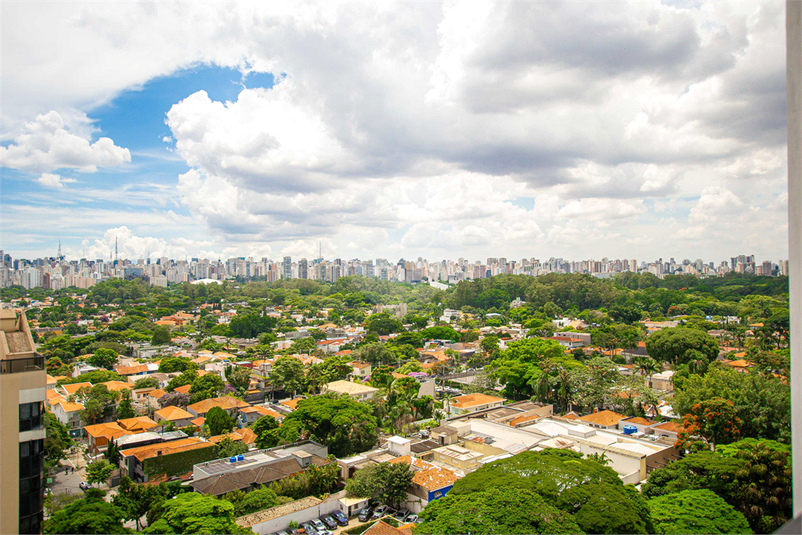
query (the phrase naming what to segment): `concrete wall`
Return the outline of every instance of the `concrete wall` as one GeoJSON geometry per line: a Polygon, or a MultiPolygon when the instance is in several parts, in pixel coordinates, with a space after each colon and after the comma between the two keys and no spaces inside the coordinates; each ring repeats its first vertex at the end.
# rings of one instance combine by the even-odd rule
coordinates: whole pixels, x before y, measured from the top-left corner
{"type": "Polygon", "coordinates": [[[325,500],[314,506],[298,511],[251,526],[251,530],[258,535],[266,535],[281,530],[285,530],[288,526],[290,522],[294,521],[300,524],[330,513],[336,510],[342,510],[339,498],[344,497],[344,491],[330,496],[325,500]]]}

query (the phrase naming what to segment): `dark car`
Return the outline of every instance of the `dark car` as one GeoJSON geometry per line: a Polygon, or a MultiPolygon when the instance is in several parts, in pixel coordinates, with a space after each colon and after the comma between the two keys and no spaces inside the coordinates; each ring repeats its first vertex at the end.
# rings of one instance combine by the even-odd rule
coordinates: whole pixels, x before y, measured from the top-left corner
{"type": "Polygon", "coordinates": [[[396,520],[400,521],[404,521],[409,514],[410,514],[409,510],[405,509],[401,509],[398,511],[393,515],[396,520]]]}
{"type": "Polygon", "coordinates": [[[338,523],[342,526],[345,526],[349,524],[349,520],[345,514],[339,511],[335,511],[331,513],[331,515],[335,520],[338,523]]]}
{"type": "Polygon", "coordinates": [[[360,522],[364,522],[368,521],[371,517],[373,513],[373,511],[370,507],[366,507],[360,511],[359,516],[358,514],[358,519],[360,522]]]}
{"type": "Polygon", "coordinates": [[[320,520],[328,529],[333,530],[337,528],[337,523],[331,516],[327,515],[324,515],[319,517],[320,520]]]}

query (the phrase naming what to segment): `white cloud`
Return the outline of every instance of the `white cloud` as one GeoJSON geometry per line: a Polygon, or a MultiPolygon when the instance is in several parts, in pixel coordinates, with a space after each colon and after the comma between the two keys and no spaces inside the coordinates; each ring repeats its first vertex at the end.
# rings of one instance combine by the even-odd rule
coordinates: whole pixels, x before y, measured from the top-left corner
{"type": "Polygon", "coordinates": [[[74,134],[59,113],[51,110],[49,113],[37,116],[35,120],[26,124],[24,132],[14,138],[14,143],[6,147],[0,147],[0,165],[11,168],[39,172],[67,168],[88,172],[95,172],[98,167],[113,167],[132,161],[128,149],[115,146],[113,140],[103,136],[93,143],[87,138],[74,134]]]}
{"type": "Polygon", "coordinates": [[[74,179],[61,177],[61,176],[57,174],[47,173],[43,173],[37,180],[40,184],[46,187],[53,188],[65,188],[67,183],[73,183],[77,181],[74,179]]]}

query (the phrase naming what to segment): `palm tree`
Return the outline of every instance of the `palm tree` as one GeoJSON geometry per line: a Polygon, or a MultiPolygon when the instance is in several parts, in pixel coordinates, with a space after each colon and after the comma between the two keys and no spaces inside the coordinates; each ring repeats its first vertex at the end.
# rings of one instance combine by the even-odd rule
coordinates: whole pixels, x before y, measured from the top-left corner
{"type": "Polygon", "coordinates": [[[557,379],[559,386],[557,392],[557,396],[561,406],[562,414],[566,414],[568,407],[572,404],[573,398],[573,390],[572,377],[569,371],[562,367],[558,372],[557,379]]]}
{"type": "Polygon", "coordinates": [[[540,376],[538,377],[536,385],[536,394],[539,401],[546,402],[551,396],[551,391],[552,387],[551,382],[550,372],[553,366],[549,359],[545,359],[538,365],[542,372],[540,376]]]}
{"type": "Polygon", "coordinates": [[[661,371],[661,367],[654,359],[648,358],[640,357],[635,360],[635,363],[638,371],[644,376],[648,376],[648,385],[651,389],[652,385],[652,375],[661,371]]]}

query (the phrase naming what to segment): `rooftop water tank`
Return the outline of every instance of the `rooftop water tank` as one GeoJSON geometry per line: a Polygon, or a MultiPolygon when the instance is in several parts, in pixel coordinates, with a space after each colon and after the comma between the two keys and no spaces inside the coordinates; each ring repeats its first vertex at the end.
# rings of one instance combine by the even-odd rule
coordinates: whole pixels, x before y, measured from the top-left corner
{"type": "Polygon", "coordinates": [[[232,458],[231,456],[229,460],[230,462],[231,463],[235,463],[237,459],[236,456],[232,456],[232,458]]]}
{"type": "Polygon", "coordinates": [[[633,425],[624,425],[623,428],[623,433],[626,435],[631,435],[637,432],[637,427],[633,425]]]}
{"type": "Polygon", "coordinates": [[[244,455],[241,454],[237,456],[237,461],[244,461],[244,455]]]}

